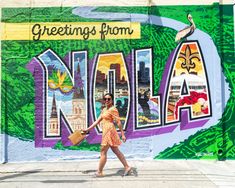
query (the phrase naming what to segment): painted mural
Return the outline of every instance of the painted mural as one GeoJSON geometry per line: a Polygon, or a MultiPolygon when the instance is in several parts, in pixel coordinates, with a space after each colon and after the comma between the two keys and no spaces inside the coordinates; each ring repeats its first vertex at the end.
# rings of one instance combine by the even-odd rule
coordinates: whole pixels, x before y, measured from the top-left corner
{"type": "Polygon", "coordinates": [[[127,141],[121,148],[127,157],[163,159],[217,159],[222,160],[235,158],[234,90],[234,20],[233,6],[215,3],[211,5],[152,6],[148,7],[79,7],[17,8],[2,8],[1,24],[4,28],[1,41],[1,60],[2,64],[1,77],[1,134],[5,141],[1,146],[7,148],[7,154],[2,157],[4,161],[34,161],[90,159],[98,158],[99,154],[102,131],[100,126],[90,131],[85,140],[79,145],[73,146],[67,137],[76,130],[87,128],[99,117],[104,104],[103,97],[106,92],[114,94],[114,103],[120,115],[127,141]]]}

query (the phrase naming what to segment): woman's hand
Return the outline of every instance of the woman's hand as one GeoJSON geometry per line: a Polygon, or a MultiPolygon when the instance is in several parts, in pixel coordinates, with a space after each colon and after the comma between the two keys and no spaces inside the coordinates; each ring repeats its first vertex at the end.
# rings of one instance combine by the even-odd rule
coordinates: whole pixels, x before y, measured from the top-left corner
{"type": "Polygon", "coordinates": [[[86,133],[90,130],[87,129],[81,129],[82,132],[86,133]]]}
{"type": "Polygon", "coordinates": [[[122,134],[122,139],[124,143],[126,142],[126,138],[124,134],[122,134]]]}

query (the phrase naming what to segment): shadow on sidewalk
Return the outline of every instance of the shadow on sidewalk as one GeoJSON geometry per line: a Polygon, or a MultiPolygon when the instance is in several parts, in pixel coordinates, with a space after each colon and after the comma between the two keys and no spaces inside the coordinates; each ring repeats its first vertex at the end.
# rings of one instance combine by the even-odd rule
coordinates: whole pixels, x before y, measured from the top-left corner
{"type": "Polygon", "coordinates": [[[39,181],[42,183],[83,183],[88,181],[85,180],[48,180],[44,181],[39,181]]]}
{"type": "Polygon", "coordinates": [[[8,175],[1,177],[0,176],[0,181],[6,180],[7,179],[11,179],[24,176],[37,173],[41,172],[41,169],[36,169],[38,170],[33,170],[21,172],[11,172],[12,175],[8,175]]]}
{"type": "MultiPolygon", "coordinates": [[[[105,174],[104,177],[108,177],[119,176],[123,176],[124,172],[124,171],[123,169],[119,169],[114,173],[103,173],[105,174]]],[[[130,174],[129,175],[129,176],[133,176],[137,177],[138,175],[137,168],[132,168],[132,170],[130,174]]],[[[84,174],[90,175],[88,174],[94,175],[96,171],[97,170],[85,170],[87,171],[82,171],[83,175],[84,174]]],[[[106,171],[112,171],[116,169],[114,169],[106,169],[106,171]]]]}

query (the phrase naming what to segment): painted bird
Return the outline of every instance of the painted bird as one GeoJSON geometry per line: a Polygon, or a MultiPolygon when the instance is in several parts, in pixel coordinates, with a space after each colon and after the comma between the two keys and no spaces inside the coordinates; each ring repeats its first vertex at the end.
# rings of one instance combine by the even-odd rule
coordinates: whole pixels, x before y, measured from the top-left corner
{"type": "Polygon", "coordinates": [[[190,25],[191,26],[188,26],[181,30],[177,33],[175,38],[175,42],[179,42],[180,40],[185,39],[193,33],[196,28],[196,27],[192,18],[191,14],[188,14],[187,17],[188,21],[189,19],[190,25]]]}

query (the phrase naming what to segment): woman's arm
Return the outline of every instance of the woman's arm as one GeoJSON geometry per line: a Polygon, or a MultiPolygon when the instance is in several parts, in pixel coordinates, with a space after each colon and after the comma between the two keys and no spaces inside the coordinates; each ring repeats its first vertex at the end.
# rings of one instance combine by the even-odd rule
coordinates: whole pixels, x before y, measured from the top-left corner
{"type": "Polygon", "coordinates": [[[120,119],[117,123],[118,126],[120,131],[121,131],[121,134],[123,142],[126,142],[126,139],[122,126],[120,119]]]}
{"type": "Polygon", "coordinates": [[[84,129],[81,131],[87,132],[92,129],[96,126],[102,121],[102,117],[100,116],[93,124],[86,129],[84,129]]]}

